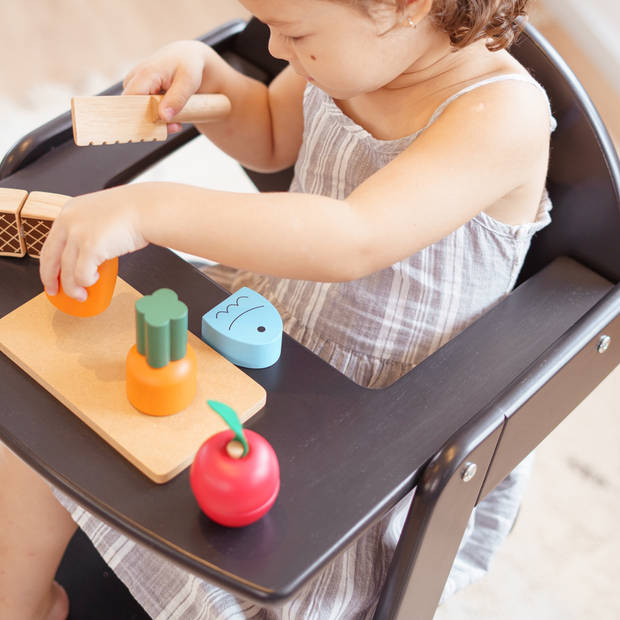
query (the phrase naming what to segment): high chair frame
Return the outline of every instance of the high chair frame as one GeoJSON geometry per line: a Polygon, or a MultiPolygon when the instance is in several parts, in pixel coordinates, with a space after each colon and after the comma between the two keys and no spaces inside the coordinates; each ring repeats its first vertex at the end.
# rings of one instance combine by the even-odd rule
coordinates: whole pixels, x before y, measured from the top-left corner
{"type": "MultiPolygon", "coordinates": [[[[620,251],[620,175],[616,152],[593,105],[566,64],[536,30],[530,25],[513,52],[548,90],[559,129],[553,135],[548,187],[553,203],[553,223],[536,236],[515,291],[391,387],[380,391],[360,388],[287,336],[279,362],[271,368],[246,372],[268,390],[267,405],[247,425],[267,437],[280,457],[282,479],[281,495],[271,512],[258,523],[238,531],[219,527],[200,514],[189,489],[187,470],[165,485],[151,483],[11,361],[1,355],[0,439],[48,480],[103,520],[204,578],[261,605],[275,605],[292,596],[318,571],[416,486],[415,496],[375,613],[375,619],[431,619],[472,509],[617,366],[620,360],[620,251]]],[[[0,163],[0,186],[77,195],[125,182],[197,135],[191,127],[163,142],[77,149],[72,142],[69,112],[24,137],[0,163]]],[[[121,259],[120,275],[142,293],[171,285],[190,308],[190,330],[200,335],[200,315],[228,294],[167,249],[151,247],[121,259]]],[[[235,67],[268,83],[284,65],[267,55],[265,27],[254,20],[230,22],[203,37],[235,67]]],[[[8,313],[41,291],[37,260],[0,259],[0,316],[8,313]]],[[[249,174],[261,190],[286,190],[291,171],[273,175],[249,174]]],[[[119,83],[105,93],[119,93],[119,83]]]]}

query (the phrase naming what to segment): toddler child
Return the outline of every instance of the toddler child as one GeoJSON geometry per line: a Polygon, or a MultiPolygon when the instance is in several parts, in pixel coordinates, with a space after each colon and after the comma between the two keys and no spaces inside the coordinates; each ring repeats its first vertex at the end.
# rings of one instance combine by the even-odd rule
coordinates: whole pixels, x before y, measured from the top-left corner
{"type": "MultiPolygon", "coordinates": [[[[241,0],[243,5],[270,27],[270,52],[290,63],[269,87],[238,73],[202,42],[188,41],[168,45],[131,71],[124,82],[126,94],[166,92],[160,107],[161,118],[169,121],[193,93],[225,92],[233,106],[227,120],[197,126],[206,136],[248,168],[264,172],[282,170],[295,163],[295,176],[289,193],[238,194],[170,183],[146,183],[122,186],[71,199],[57,219],[41,254],[40,274],[49,293],[56,293],[59,273],[65,292],[82,300],[100,262],[154,243],[198,255],[219,263],[208,272],[234,290],[246,284],[269,298],[281,313],[288,333],[362,386],[381,388],[394,382],[507,295],[515,283],[533,234],[550,221],[545,186],[552,118],[544,90],[506,50],[520,30],[528,0],[241,0]]],[[[280,610],[260,609],[198,579],[117,532],[56,492],[63,509],[47,486],[6,450],[0,471],[4,510],[0,522],[0,545],[8,571],[0,573],[0,617],[63,619],[67,612],[67,596],[52,578],[76,521],[150,615],[159,618],[370,618],[404,519],[409,497],[366,533],[280,610]]],[[[487,572],[491,558],[510,529],[521,499],[528,463],[524,462],[475,509],[444,591],[444,597],[487,572]]]]}

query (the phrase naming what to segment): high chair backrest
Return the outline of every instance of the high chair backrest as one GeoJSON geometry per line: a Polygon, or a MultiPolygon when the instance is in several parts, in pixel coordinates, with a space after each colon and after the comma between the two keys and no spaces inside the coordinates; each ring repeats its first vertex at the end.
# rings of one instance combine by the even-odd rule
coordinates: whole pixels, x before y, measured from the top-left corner
{"type": "Polygon", "coordinates": [[[522,282],[558,256],[571,256],[615,283],[620,279],[620,257],[618,235],[620,228],[620,167],[614,146],[591,100],[566,63],[546,40],[529,24],[511,52],[545,88],[549,96],[558,128],[552,133],[550,161],[547,186],[553,203],[552,224],[538,233],[533,241],[520,277],[522,282]]]}

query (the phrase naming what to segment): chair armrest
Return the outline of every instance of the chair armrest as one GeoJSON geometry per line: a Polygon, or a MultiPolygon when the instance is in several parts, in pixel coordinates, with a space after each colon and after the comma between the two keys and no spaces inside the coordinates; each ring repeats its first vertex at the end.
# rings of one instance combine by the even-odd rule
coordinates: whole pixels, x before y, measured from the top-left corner
{"type": "MultiPolygon", "coordinates": [[[[392,386],[395,393],[411,393],[419,404],[432,411],[432,423],[444,426],[443,436],[446,440],[458,429],[475,419],[477,415],[488,411],[512,387],[522,381],[524,374],[547,358],[583,316],[600,302],[614,287],[610,282],[570,258],[560,257],[512,291],[507,297],[392,386]]],[[[581,335],[574,351],[582,347],[593,334],[588,332],[581,335]]],[[[504,404],[498,414],[508,416],[515,409],[504,404]]],[[[616,297],[613,307],[618,314],[620,304],[616,297]]],[[[432,452],[437,452],[441,446],[436,445],[432,452]]]]}
{"type": "MultiPolygon", "coordinates": [[[[509,382],[499,394],[450,437],[425,468],[421,476],[374,616],[375,620],[408,618],[414,608],[416,619],[433,617],[472,510],[525,456],[545,438],[604,377],[620,363],[620,348],[610,342],[620,338],[620,283],[613,287],[609,284],[606,293],[526,368],[509,382]]],[[[580,298],[590,288],[595,300],[599,295],[600,278],[572,261],[561,258],[533,280],[536,287],[530,287],[529,296],[543,283],[542,294],[555,280],[561,289],[566,282],[574,283],[580,298]]],[[[524,310],[536,310],[535,302],[524,310]]],[[[568,295],[565,305],[573,305],[568,295]]],[[[513,301],[522,290],[515,291],[513,301]]]]}
{"type": "Polygon", "coordinates": [[[561,257],[518,287],[504,300],[401,380],[410,383],[408,389],[415,389],[414,383],[437,385],[440,371],[452,374],[451,386],[457,386],[454,394],[440,394],[433,408],[432,422],[445,424],[446,442],[436,450],[435,457],[444,454],[444,467],[448,468],[471,451],[498,426],[503,425],[502,435],[479,497],[479,502],[572,411],[620,362],[620,283],[615,285],[572,259],[561,257]],[[455,432],[449,436],[451,409],[462,421],[455,432]],[[599,345],[606,340],[612,343],[607,349],[599,345]],[[471,358],[477,363],[471,367],[471,358]]]}

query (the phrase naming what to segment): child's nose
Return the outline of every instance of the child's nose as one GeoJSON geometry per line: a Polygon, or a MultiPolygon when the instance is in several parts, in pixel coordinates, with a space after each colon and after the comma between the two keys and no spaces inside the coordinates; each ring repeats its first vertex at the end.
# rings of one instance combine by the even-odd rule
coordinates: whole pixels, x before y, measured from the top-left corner
{"type": "Polygon", "coordinates": [[[290,55],[288,46],[285,37],[271,31],[269,41],[268,48],[269,52],[273,57],[288,61],[290,61],[290,55]]]}

